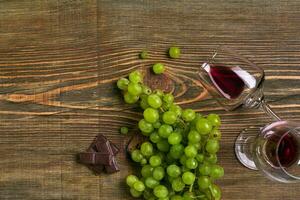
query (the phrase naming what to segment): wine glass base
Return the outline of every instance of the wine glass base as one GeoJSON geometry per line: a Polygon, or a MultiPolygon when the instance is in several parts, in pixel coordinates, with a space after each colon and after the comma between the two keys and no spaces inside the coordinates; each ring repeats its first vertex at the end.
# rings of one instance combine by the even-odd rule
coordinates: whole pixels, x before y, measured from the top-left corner
{"type": "Polygon", "coordinates": [[[258,170],[253,159],[252,152],[252,145],[254,142],[255,137],[259,134],[261,126],[251,126],[251,127],[244,129],[239,135],[236,140],[235,145],[235,153],[237,158],[240,162],[242,164],[246,167],[253,170],[258,170]]]}

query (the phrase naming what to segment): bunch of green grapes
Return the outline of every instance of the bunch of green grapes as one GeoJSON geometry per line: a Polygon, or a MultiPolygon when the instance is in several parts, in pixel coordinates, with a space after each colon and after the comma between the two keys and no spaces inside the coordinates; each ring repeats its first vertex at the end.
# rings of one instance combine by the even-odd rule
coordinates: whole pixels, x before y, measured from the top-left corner
{"type": "Polygon", "coordinates": [[[148,137],[149,140],[140,145],[140,149],[136,149],[131,152],[131,157],[133,161],[140,164],[141,168],[139,177],[134,175],[127,176],[126,183],[130,188],[130,192],[133,197],[144,197],[144,199],[152,200],[156,199],[163,200],[190,200],[194,199],[213,200],[219,200],[221,197],[221,189],[213,182],[217,179],[221,178],[224,174],[223,168],[217,164],[217,153],[219,149],[219,141],[221,134],[219,127],[221,123],[218,115],[214,114],[203,116],[191,109],[183,109],[174,103],[174,98],[172,94],[163,92],[159,90],[152,91],[149,87],[143,84],[143,79],[142,74],[138,71],[131,72],[128,79],[122,78],[118,80],[117,85],[124,93],[124,101],[129,104],[138,103],[143,110],[143,118],[139,121],[138,126],[142,134],[148,137]]]}

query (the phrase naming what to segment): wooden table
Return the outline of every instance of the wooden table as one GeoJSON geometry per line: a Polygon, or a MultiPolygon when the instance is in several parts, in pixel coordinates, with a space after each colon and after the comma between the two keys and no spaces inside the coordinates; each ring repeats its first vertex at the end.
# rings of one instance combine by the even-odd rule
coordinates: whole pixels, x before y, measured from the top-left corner
{"type": "Polygon", "coordinates": [[[210,0],[165,1],[151,0],[102,0],[12,1],[0,1],[0,199],[28,199],[32,200],[51,199],[131,199],[124,183],[124,177],[133,170],[131,163],[125,156],[125,144],[129,137],[118,134],[118,129],[122,126],[133,127],[141,115],[134,107],[125,105],[115,85],[115,81],[135,69],[149,67],[156,62],[163,62],[167,67],[167,74],[176,85],[175,89],[176,101],[184,107],[191,107],[204,114],[214,112],[221,115],[223,137],[221,142],[222,146],[219,156],[220,163],[224,166],[226,174],[219,182],[223,192],[223,200],[265,200],[297,200],[300,195],[300,185],[274,183],[261,176],[257,171],[251,171],[241,166],[235,157],[233,147],[235,138],[242,129],[250,125],[270,122],[269,117],[257,110],[240,109],[232,112],[224,112],[201,86],[195,72],[205,57],[199,49],[209,49],[219,44],[225,44],[238,50],[264,69],[266,74],[265,95],[271,106],[283,119],[300,120],[300,22],[300,1],[261,0],[247,1],[224,0],[220,1],[210,0]],[[101,132],[121,148],[121,152],[118,156],[121,172],[111,175],[96,176],[84,166],[76,163],[75,155],[79,152],[85,150],[95,135],[101,132]],[[165,50],[174,43],[182,48],[182,58],[175,60],[166,59],[165,50]],[[150,59],[140,60],[137,56],[142,49],[147,49],[150,53],[150,59]]]}

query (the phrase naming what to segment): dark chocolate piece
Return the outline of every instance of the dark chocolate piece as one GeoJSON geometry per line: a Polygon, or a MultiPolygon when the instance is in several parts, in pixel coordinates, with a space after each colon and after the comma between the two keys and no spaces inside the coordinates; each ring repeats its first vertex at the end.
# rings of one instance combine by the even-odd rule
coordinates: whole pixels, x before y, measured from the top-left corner
{"type": "Polygon", "coordinates": [[[98,152],[82,152],[84,153],[80,153],[79,156],[80,162],[84,164],[90,164],[97,165],[95,164],[107,165],[111,165],[112,163],[112,155],[104,153],[98,152]]]}

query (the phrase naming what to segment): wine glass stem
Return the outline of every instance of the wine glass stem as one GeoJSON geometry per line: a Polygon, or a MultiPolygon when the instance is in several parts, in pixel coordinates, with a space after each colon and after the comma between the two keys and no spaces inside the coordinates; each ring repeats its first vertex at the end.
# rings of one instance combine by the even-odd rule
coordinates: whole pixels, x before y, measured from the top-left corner
{"type": "Polygon", "coordinates": [[[266,102],[265,100],[262,100],[260,104],[259,108],[265,112],[265,113],[276,121],[280,121],[281,120],[279,116],[274,112],[266,102]]]}

